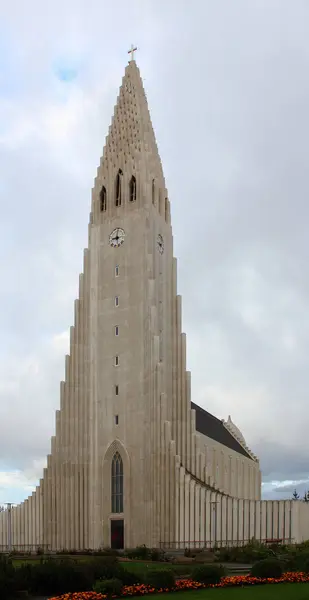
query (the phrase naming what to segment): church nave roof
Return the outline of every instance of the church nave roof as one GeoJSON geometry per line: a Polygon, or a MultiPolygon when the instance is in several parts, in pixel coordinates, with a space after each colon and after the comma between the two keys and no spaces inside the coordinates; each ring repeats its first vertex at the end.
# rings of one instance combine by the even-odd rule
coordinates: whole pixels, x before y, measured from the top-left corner
{"type": "Polygon", "coordinates": [[[196,430],[200,433],[218,442],[228,448],[252,460],[253,460],[253,455],[249,454],[241,444],[225,426],[223,422],[207,411],[192,402],[191,403],[191,408],[196,411],[196,430]]]}

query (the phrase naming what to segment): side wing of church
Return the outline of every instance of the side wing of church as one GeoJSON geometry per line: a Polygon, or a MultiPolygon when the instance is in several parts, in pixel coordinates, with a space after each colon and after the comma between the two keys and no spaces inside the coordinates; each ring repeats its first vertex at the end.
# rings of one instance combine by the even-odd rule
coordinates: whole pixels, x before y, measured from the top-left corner
{"type": "Polygon", "coordinates": [[[135,61],[131,60],[126,69],[92,193],[88,247],[84,252],[84,269],[79,281],[79,297],[75,304],[75,321],[70,333],[70,352],[65,361],[65,378],[60,387],[60,409],[56,414],[56,429],[42,478],[34,493],[20,505],[0,515],[0,546],[22,548],[47,547],[52,550],[109,547],[123,548],[145,544],[150,547],[175,547],[224,545],[246,542],[252,538],[297,541],[309,538],[308,504],[292,501],[262,501],[259,462],[232,421],[221,421],[191,401],[190,373],[186,369],[186,338],[181,325],[181,298],[177,293],[177,265],[174,256],[169,200],[141,77],[135,61]]]}

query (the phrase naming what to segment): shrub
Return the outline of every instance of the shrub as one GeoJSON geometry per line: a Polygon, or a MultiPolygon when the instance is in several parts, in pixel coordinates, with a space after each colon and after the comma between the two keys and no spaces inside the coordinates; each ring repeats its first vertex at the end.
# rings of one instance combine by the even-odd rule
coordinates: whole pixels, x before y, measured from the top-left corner
{"type": "Polygon", "coordinates": [[[151,550],[144,545],[142,545],[135,548],[125,550],[125,555],[129,558],[133,559],[146,560],[151,558],[151,550]]]}
{"type": "Polygon", "coordinates": [[[123,585],[122,581],[121,581],[117,579],[105,579],[107,580],[102,580],[96,581],[93,587],[93,589],[96,593],[100,593],[109,597],[114,596],[112,595],[119,596],[121,595],[121,593],[123,585]]]}
{"type": "Polygon", "coordinates": [[[47,560],[43,560],[36,564],[30,564],[22,565],[16,571],[18,587],[23,590],[27,589],[31,593],[39,595],[51,594],[52,595],[63,594],[72,591],[85,591],[91,587],[93,582],[86,564],[78,564],[74,561],[69,559],[51,559],[47,560]]]}
{"type": "Polygon", "coordinates": [[[152,548],[150,551],[150,559],[155,562],[166,562],[166,556],[164,550],[159,549],[155,548],[152,548]]]}
{"type": "Polygon", "coordinates": [[[179,577],[188,575],[189,573],[191,577],[192,569],[192,563],[190,562],[191,563],[180,564],[176,563],[171,570],[175,573],[175,575],[179,576],[179,577]]]}
{"type": "Polygon", "coordinates": [[[309,573],[309,560],[308,557],[306,561],[304,561],[301,571],[307,574],[309,573]]]}
{"type": "Polygon", "coordinates": [[[273,558],[269,558],[256,562],[251,569],[251,576],[261,578],[280,578],[283,573],[283,563],[277,559],[273,558]]]}
{"type": "Polygon", "coordinates": [[[309,547],[309,540],[306,540],[296,545],[296,548],[302,550],[300,551],[307,549],[308,551],[309,547]]]}
{"type": "Polygon", "coordinates": [[[216,584],[220,582],[221,578],[225,576],[226,573],[224,568],[222,565],[212,564],[208,564],[206,565],[200,565],[193,568],[191,574],[192,580],[195,581],[206,584],[216,584]]]}
{"type": "Polygon", "coordinates": [[[259,542],[255,540],[251,540],[249,543],[243,546],[236,546],[220,548],[216,550],[216,556],[219,561],[227,562],[244,563],[251,563],[268,558],[272,557],[274,554],[274,552],[264,544],[259,542]]]}
{"type": "Polygon", "coordinates": [[[122,564],[118,562],[117,558],[112,556],[106,556],[102,557],[96,557],[90,560],[86,564],[93,584],[96,580],[106,580],[117,579],[122,581],[124,585],[134,585],[141,582],[141,578],[138,573],[132,572],[122,566],[122,564]]]}
{"type": "Polygon", "coordinates": [[[156,589],[167,589],[169,590],[173,588],[175,584],[175,576],[171,569],[157,569],[155,570],[149,570],[146,575],[145,582],[152,587],[156,589]]]}
{"type": "Polygon", "coordinates": [[[26,590],[35,595],[55,595],[64,594],[68,592],[79,592],[86,591],[92,588],[96,580],[118,580],[122,581],[124,585],[134,585],[139,583],[140,578],[136,574],[126,570],[122,566],[114,556],[103,556],[91,558],[85,562],[67,558],[42,559],[35,564],[22,564],[15,572],[15,579],[18,590],[26,590]]]}
{"type": "Polygon", "coordinates": [[[286,561],[286,570],[291,571],[301,571],[308,572],[309,559],[309,555],[308,548],[301,549],[301,551],[290,553],[286,561]]]}
{"type": "Polygon", "coordinates": [[[86,565],[92,574],[94,580],[99,579],[113,579],[115,574],[121,566],[118,561],[116,557],[110,556],[95,556],[88,559],[86,563],[81,563],[86,565]]]}
{"type": "Polygon", "coordinates": [[[11,597],[14,591],[15,587],[15,578],[14,580],[15,571],[11,559],[4,555],[0,555],[0,582],[1,600],[5,600],[11,597]]]}
{"type": "Polygon", "coordinates": [[[15,569],[15,583],[16,591],[30,591],[31,587],[33,568],[32,570],[33,565],[26,563],[22,563],[19,567],[15,569]]]}
{"type": "Polygon", "coordinates": [[[128,586],[137,585],[141,583],[143,583],[143,576],[135,572],[133,572],[128,569],[122,568],[122,573],[120,578],[124,585],[128,586]]]}

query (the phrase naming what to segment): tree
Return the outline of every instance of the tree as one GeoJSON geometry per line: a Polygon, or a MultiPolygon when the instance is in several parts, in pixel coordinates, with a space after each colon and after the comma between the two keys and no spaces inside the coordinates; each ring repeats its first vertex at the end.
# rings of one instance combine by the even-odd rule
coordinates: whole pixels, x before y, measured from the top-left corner
{"type": "Polygon", "coordinates": [[[293,500],[299,500],[300,498],[299,493],[298,495],[296,488],[293,493],[293,500]]]}
{"type": "Polygon", "coordinates": [[[305,491],[303,499],[304,502],[309,502],[309,491],[305,491]]]}

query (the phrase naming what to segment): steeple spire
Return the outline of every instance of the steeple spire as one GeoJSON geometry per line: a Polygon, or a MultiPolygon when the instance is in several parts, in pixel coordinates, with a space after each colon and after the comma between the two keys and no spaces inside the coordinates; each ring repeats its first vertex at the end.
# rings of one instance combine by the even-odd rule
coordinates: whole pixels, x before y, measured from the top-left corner
{"type": "Polygon", "coordinates": [[[130,52],[132,58],[127,65],[118,96],[112,120],[94,186],[92,211],[95,218],[99,216],[100,206],[104,205],[107,216],[115,215],[115,207],[129,206],[129,182],[131,178],[135,178],[133,197],[136,199],[136,207],[151,204],[153,182],[155,182],[155,189],[158,197],[157,204],[164,203],[167,195],[161,162],[148,107],[147,100],[139,70],[134,59],[134,54],[136,47],[132,45],[130,52]],[[118,199],[122,187],[127,192],[127,198],[118,199]],[[105,189],[103,202],[100,196],[103,185],[105,189]],[[115,192],[117,196],[115,203],[115,192]]]}

